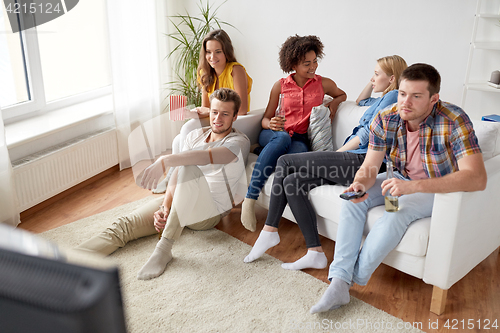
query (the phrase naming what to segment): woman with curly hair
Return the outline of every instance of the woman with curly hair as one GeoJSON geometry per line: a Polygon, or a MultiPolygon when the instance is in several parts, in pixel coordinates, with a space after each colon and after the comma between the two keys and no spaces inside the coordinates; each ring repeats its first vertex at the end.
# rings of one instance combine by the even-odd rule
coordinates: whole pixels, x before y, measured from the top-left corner
{"type": "Polygon", "coordinates": [[[321,151],[282,156],[278,160],[272,188],[268,215],[264,226],[249,255],[245,257],[244,262],[252,262],[264,254],[267,250],[280,242],[278,231],[279,222],[286,206],[288,204],[303,234],[308,251],[304,256],[292,263],[283,263],[282,268],[296,270],[308,268],[323,269],[327,264],[327,258],[323,251],[319,237],[316,218],[316,213],[308,197],[309,191],[318,186],[335,184],[348,185],[352,183],[355,175],[365,158],[369,142],[370,124],[379,112],[397,102],[400,75],[408,65],[401,56],[394,55],[378,59],[373,75],[370,81],[360,94],[356,102],[361,106],[371,105],[360,119],[359,124],[345,141],[344,145],[336,151],[321,151]],[[375,98],[371,97],[372,92],[382,93],[382,97],[375,98]]]}
{"type": "Polygon", "coordinates": [[[254,207],[255,203],[268,177],[274,172],[278,158],[283,155],[310,151],[310,145],[307,134],[312,107],[322,105],[325,93],[334,98],[328,105],[331,114],[329,118],[333,119],[339,104],[346,100],[346,95],[331,79],[317,75],[318,60],[324,56],[322,43],[317,36],[301,36],[296,35],[288,38],[282,46],[279,53],[279,61],[281,69],[286,73],[294,72],[287,77],[280,79],[273,85],[267,107],[261,124],[263,129],[259,136],[259,144],[262,148],[254,168],[246,197],[242,205],[241,221],[244,226],[251,231],[256,231],[256,221],[254,207]],[[285,117],[276,117],[275,113],[281,95],[282,97],[281,106],[284,110],[285,117]]]}

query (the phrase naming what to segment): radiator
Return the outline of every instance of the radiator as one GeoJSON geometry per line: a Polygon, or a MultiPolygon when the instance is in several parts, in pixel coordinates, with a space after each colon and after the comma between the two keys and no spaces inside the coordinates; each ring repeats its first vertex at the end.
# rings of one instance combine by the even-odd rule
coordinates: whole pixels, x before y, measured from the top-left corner
{"type": "Polygon", "coordinates": [[[118,164],[118,154],[116,133],[114,129],[108,129],[74,139],[13,162],[14,178],[14,183],[20,211],[23,211],[36,205],[51,197],[60,193],[118,164]]]}

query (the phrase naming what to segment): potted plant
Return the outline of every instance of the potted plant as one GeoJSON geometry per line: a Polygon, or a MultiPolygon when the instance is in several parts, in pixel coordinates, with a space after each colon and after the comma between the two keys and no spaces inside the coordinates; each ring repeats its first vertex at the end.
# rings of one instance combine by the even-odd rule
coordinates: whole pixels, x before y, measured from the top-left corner
{"type": "Polygon", "coordinates": [[[218,10],[225,2],[213,9],[208,0],[204,6],[202,0],[198,3],[199,14],[195,16],[188,14],[171,16],[169,19],[174,28],[175,32],[166,35],[167,37],[173,39],[177,44],[166,57],[172,60],[174,80],[167,83],[168,95],[183,95],[187,97],[187,105],[201,105],[201,91],[197,83],[197,71],[200,51],[203,39],[208,32],[224,25],[234,27],[229,23],[222,21],[216,16],[218,10]]]}

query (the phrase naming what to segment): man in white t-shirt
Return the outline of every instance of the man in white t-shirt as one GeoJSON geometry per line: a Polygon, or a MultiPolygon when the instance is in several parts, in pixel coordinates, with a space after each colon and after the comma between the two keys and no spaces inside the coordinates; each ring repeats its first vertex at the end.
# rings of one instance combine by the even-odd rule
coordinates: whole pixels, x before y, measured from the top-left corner
{"type": "Polygon", "coordinates": [[[128,215],[119,218],[110,228],[80,245],[76,249],[108,255],[131,240],[161,232],[162,236],[150,258],[137,274],[138,279],[150,279],[161,275],[172,258],[171,249],[174,242],[180,235],[185,226],[195,230],[204,230],[214,227],[231,208],[243,200],[246,190],[245,164],[249,153],[250,141],[244,134],[231,127],[236,118],[241,102],[237,93],[230,89],[222,88],[211,94],[210,126],[192,131],[188,135],[182,152],[161,157],[145,170],[141,182],[141,186],[148,189],[155,188],[158,181],[169,167],[175,167],[164,197],[153,200],[128,215]]]}

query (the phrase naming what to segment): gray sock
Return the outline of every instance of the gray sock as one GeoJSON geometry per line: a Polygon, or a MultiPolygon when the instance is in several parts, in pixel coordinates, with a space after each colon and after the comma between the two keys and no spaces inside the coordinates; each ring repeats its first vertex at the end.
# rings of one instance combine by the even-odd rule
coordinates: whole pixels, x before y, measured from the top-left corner
{"type": "Polygon", "coordinates": [[[329,286],[322,297],[319,302],[310,309],[310,313],[315,314],[313,313],[323,312],[335,309],[341,306],[349,303],[350,299],[349,291],[350,285],[344,281],[340,279],[333,277],[329,286]]]}
{"type": "Polygon", "coordinates": [[[138,280],[146,280],[158,277],[160,275],[163,273],[167,265],[172,259],[172,255],[171,251],[174,240],[172,240],[162,237],[156,246],[154,251],[144,266],[140,270],[137,275],[138,280]]]}
{"type": "Polygon", "coordinates": [[[241,221],[244,227],[253,233],[256,229],[256,223],[257,223],[255,215],[255,205],[256,201],[255,199],[245,198],[242,204],[241,217],[241,221]]]}

